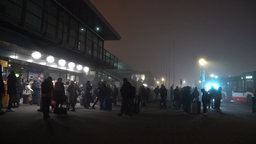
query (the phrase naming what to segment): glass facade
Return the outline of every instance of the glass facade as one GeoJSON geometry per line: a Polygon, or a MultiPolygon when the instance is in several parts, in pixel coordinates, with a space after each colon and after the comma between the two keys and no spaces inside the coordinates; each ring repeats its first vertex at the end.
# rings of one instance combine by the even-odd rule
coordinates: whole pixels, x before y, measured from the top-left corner
{"type": "MultiPolygon", "coordinates": [[[[11,24],[18,27],[21,27],[27,31],[31,32],[36,35],[51,41],[54,43],[60,43],[63,48],[76,52],[84,57],[91,58],[95,61],[101,61],[108,66],[113,68],[117,66],[118,60],[116,57],[106,50],[104,48],[104,39],[93,29],[88,26],[94,24],[87,20],[89,16],[84,17],[84,21],[82,16],[79,19],[71,13],[71,12],[60,6],[54,1],[50,0],[1,0],[0,3],[1,10],[0,11],[0,15],[2,20],[11,24]]],[[[90,17],[95,20],[95,24],[97,21],[99,27],[101,25],[99,18],[90,17]]],[[[87,10],[83,9],[84,13],[80,15],[87,15],[86,14],[87,10]]]]}

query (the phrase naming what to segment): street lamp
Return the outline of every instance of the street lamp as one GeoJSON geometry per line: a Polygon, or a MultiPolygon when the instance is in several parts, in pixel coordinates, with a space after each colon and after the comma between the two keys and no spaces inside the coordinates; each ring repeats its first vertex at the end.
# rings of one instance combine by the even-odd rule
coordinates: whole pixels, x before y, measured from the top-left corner
{"type": "Polygon", "coordinates": [[[165,80],[164,76],[163,78],[162,76],[161,80],[164,85],[165,80]]]}
{"type": "Polygon", "coordinates": [[[207,63],[207,62],[204,58],[200,58],[198,62],[201,68],[200,73],[201,87],[202,89],[204,87],[205,79],[205,68],[204,68],[207,63]]]}

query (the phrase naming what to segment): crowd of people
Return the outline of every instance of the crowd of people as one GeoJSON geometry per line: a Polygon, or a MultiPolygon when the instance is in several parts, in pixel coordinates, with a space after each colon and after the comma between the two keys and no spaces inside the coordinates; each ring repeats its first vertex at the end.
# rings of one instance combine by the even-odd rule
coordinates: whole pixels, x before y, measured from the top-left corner
{"type": "MultiPolygon", "coordinates": [[[[11,71],[7,78],[7,92],[9,95],[9,100],[6,112],[12,112],[14,107],[19,107],[19,103],[30,104],[35,104],[39,106],[38,111],[43,112],[44,119],[48,119],[50,111],[57,112],[58,109],[64,108],[71,111],[76,111],[76,105],[79,99],[81,105],[86,109],[94,109],[97,104],[100,110],[112,110],[112,104],[116,105],[118,97],[120,94],[121,104],[119,116],[126,115],[130,116],[140,112],[140,109],[148,105],[151,90],[156,95],[155,99],[159,99],[159,107],[162,111],[168,108],[167,103],[168,91],[164,84],[158,86],[153,90],[143,85],[137,87],[133,85],[124,77],[122,85],[119,89],[117,86],[108,84],[106,81],[99,81],[97,86],[92,86],[92,82],[87,81],[79,86],[77,82],[71,81],[63,82],[62,78],[58,78],[55,82],[50,76],[42,81],[40,79],[36,78],[28,82],[24,82],[21,76],[16,77],[15,72],[11,71]]],[[[200,93],[197,87],[193,88],[189,86],[173,88],[173,85],[170,89],[170,100],[172,103],[172,107],[177,110],[181,109],[189,113],[193,110],[191,106],[194,103],[199,104],[201,109],[201,101],[203,108],[203,113],[206,113],[209,108],[212,108],[220,112],[221,94],[221,88],[217,89],[212,88],[208,91],[201,89],[202,96],[200,100],[199,97],[200,93]]],[[[1,97],[4,95],[5,91],[2,74],[1,73],[0,82],[0,89],[1,97]]],[[[2,114],[2,102],[0,102],[0,109],[2,114]]]]}
{"type": "Polygon", "coordinates": [[[14,108],[18,108],[21,103],[25,104],[38,105],[39,107],[38,111],[43,113],[44,119],[48,119],[50,111],[57,112],[58,109],[63,108],[67,110],[74,111],[76,110],[76,105],[79,101],[82,106],[87,109],[95,109],[95,105],[98,104],[100,110],[112,110],[112,103],[117,105],[117,100],[119,91],[117,87],[109,84],[105,81],[99,81],[97,87],[93,88],[91,82],[87,81],[79,86],[77,82],[71,80],[64,83],[61,77],[54,81],[51,76],[45,78],[42,82],[39,78],[35,78],[29,81],[24,82],[22,75],[15,75],[15,71],[11,71],[8,75],[6,79],[6,84],[4,83],[2,71],[0,77],[0,113],[2,114],[5,112],[14,112],[14,108]],[[3,105],[2,98],[8,93],[8,104],[5,111],[2,110],[3,105]]]}

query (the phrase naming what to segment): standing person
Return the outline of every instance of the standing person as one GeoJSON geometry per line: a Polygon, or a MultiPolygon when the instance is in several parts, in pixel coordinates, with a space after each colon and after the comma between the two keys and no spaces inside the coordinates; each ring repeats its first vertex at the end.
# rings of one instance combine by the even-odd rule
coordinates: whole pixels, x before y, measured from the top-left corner
{"type": "Polygon", "coordinates": [[[132,83],[128,82],[127,78],[124,78],[123,80],[123,84],[120,90],[122,99],[121,107],[120,112],[118,115],[121,116],[124,114],[129,114],[129,105],[130,101],[129,101],[131,98],[130,99],[131,95],[131,84],[132,83]]]}
{"type": "Polygon", "coordinates": [[[175,88],[173,93],[174,93],[173,103],[176,110],[179,110],[181,105],[181,93],[178,86],[175,87],[177,88],[175,88]]]}
{"type": "Polygon", "coordinates": [[[22,75],[18,75],[20,76],[17,78],[17,82],[16,86],[17,90],[17,93],[14,99],[13,104],[14,107],[19,107],[20,102],[20,98],[21,99],[23,95],[24,83],[22,77],[22,75]]]}
{"type": "Polygon", "coordinates": [[[55,112],[56,110],[56,109],[63,105],[65,101],[65,92],[64,83],[62,82],[62,78],[58,78],[56,83],[55,83],[53,95],[54,99],[56,102],[56,107],[55,112]]]}
{"type": "Polygon", "coordinates": [[[12,108],[13,100],[13,99],[17,93],[17,86],[16,88],[17,79],[15,75],[15,72],[13,71],[11,71],[7,78],[7,91],[9,95],[9,99],[8,106],[6,111],[8,112],[12,112],[14,111],[10,108],[12,108]]]}
{"type": "Polygon", "coordinates": [[[101,106],[102,96],[102,82],[98,82],[98,86],[94,91],[94,95],[95,93],[96,97],[92,106],[92,109],[95,109],[95,105],[96,105],[99,100],[100,102],[99,101],[100,105],[100,110],[101,108],[102,104],[101,106]]]}
{"type": "Polygon", "coordinates": [[[192,93],[192,101],[194,101],[198,102],[199,100],[199,92],[197,88],[198,87],[195,87],[192,93]]]}
{"type": "Polygon", "coordinates": [[[71,81],[70,85],[68,86],[67,90],[69,94],[69,104],[71,108],[71,111],[75,111],[75,107],[77,100],[78,95],[78,91],[80,91],[78,86],[76,85],[74,81],[71,81]]]}
{"type": "Polygon", "coordinates": [[[41,89],[41,84],[39,80],[37,79],[39,78],[35,78],[33,82],[32,87],[31,87],[33,91],[32,96],[32,100],[33,104],[35,104],[39,106],[40,105],[40,101],[41,89]]]}
{"type": "Polygon", "coordinates": [[[43,117],[45,121],[47,119],[50,118],[49,113],[49,108],[50,106],[53,93],[53,86],[52,79],[53,78],[49,77],[43,81],[41,85],[41,95],[42,105],[43,117]]]}
{"type": "Polygon", "coordinates": [[[203,88],[202,90],[201,88],[202,96],[203,110],[203,115],[206,115],[207,111],[208,107],[207,109],[208,105],[208,102],[210,98],[210,97],[207,91],[203,88]]]}
{"type": "Polygon", "coordinates": [[[215,101],[214,106],[216,111],[219,112],[220,110],[221,101],[222,97],[222,89],[220,86],[216,92],[215,99],[215,101]]]}
{"type": "Polygon", "coordinates": [[[113,104],[116,105],[117,104],[118,90],[117,86],[115,85],[114,84],[112,96],[113,100],[113,104]]]}
{"type": "Polygon", "coordinates": [[[92,98],[92,92],[91,94],[92,90],[92,87],[90,81],[88,81],[84,84],[83,85],[83,92],[84,90],[82,97],[83,95],[83,102],[84,108],[88,109],[90,107],[90,103],[92,98]]]}
{"type": "Polygon", "coordinates": [[[167,107],[166,103],[167,95],[167,91],[166,87],[162,84],[159,90],[160,96],[161,97],[160,104],[160,109],[166,109],[167,107]]]}
{"type": "Polygon", "coordinates": [[[3,95],[5,94],[4,81],[3,83],[2,69],[1,71],[2,68],[0,64],[0,115],[4,113],[2,110],[2,101],[3,95]]]}
{"type": "Polygon", "coordinates": [[[157,99],[159,94],[159,86],[157,86],[154,90],[155,95],[155,99],[157,99]]]}

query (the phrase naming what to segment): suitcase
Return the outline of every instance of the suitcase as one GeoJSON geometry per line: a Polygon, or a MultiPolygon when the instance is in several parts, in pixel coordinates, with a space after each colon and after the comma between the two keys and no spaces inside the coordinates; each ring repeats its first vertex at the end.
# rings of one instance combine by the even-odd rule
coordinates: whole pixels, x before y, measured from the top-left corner
{"type": "Polygon", "coordinates": [[[111,112],[112,108],[112,100],[110,98],[107,98],[103,99],[102,105],[102,109],[105,110],[110,110],[111,112]]]}
{"type": "Polygon", "coordinates": [[[197,102],[192,102],[191,107],[190,111],[191,109],[190,113],[191,111],[191,114],[197,114],[198,109],[197,106],[198,108],[197,102]]]}

